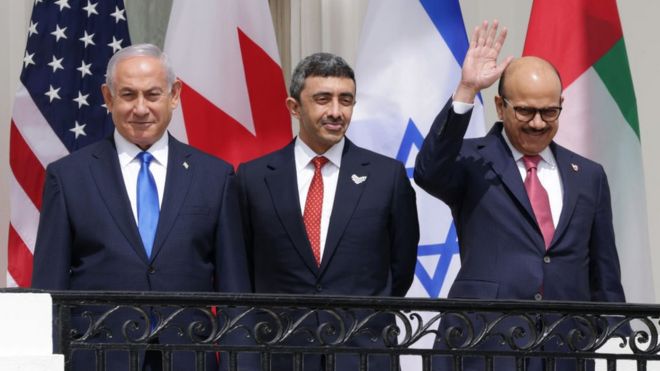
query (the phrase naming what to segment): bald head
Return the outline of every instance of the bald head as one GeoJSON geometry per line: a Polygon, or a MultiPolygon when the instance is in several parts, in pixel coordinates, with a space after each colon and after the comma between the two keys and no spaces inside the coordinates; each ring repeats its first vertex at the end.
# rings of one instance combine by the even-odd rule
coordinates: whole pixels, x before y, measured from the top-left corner
{"type": "Polygon", "coordinates": [[[533,56],[527,56],[516,59],[509,64],[500,77],[498,88],[498,94],[503,97],[507,97],[506,89],[507,87],[506,82],[510,76],[517,78],[520,76],[526,76],[534,81],[546,80],[550,82],[555,79],[558,84],[559,90],[560,96],[563,88],[560,75],[557,69],[549,62],[541,58],[533,56]]]}

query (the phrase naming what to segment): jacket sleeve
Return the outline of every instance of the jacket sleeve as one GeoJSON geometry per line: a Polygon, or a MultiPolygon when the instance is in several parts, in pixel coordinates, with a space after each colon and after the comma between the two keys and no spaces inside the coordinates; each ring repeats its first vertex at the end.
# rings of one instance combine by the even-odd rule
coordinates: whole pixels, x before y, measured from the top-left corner
{"type": "Polygon", "coordinates": [[[415,162],[414,175],[414,180],[422,189],[451,206],[453,200],[457,199],[459,193],[463,188],[463,175],[459,160],[460,151],[463,143],[463,138],[467,130],[471,115],[471,110],[464,114],[455,113],[452,106],[453,102],[450,98],[447,103],[435,119],[425,139],[415,162]]]}
{"type": "Polygon", "coordinates": [[[73,234],[69,219],[62,181],[54,166],[49,164],[46,173],[42,201],[42,205],[34,252],[32,278],[31,286],[38,289],[57,290],[68,290],[70,285],[70,274],[73,234]]]}
{"type": "Polygon", "coordinates": [[[253,251],[253,231],[250,214],[251,210],[250,202],[247,189],[248,185],[247,178],[247,167],[245,164],[241,164],[238,168],[236,178],[242,230],[244,243],[248,274],[250,281],[250,288],[251,292],[254,292],[254,273],[253,268],[254,264],[253,251]]]}
{"type": "Polygon", "coordinates": [[[225,181],[223,188],[218,227],[216,234],[216,260],[215,264],[216,270],[216,289],[221,292],[249,292],[251,291],[245,252],[245,245],[241,221],[241,213],[240,213],[236,178],[232,169],[229,169],[225,177],[225,181]]]}
{"type": "Polygon", "coordinates": [[[625,297],[621,281],[620,265],[616,247],[613,226],[610,193],[607,177],[604,171],[600,166],[598,186],[598,203],[596,207],[596,213],[591,230],[589,260],[590,264],[589,269],[591,296],[591,301],[612,302],[625,302],[625,297]]]}
{"type": "MultiPolygon", "coordinates": [[[[218,249],[219,254],[216,266],[220,268],[216,279],[219,283],[218,290],[224,292],[237,292],[248,293],[252,292],[252,288],[246,251],[244,227],[242,223],[242,213],[240,207],[240,197],[238,177],[232,171],[226,177],[222,209],[220,217],[220,237],[218,249]]],[[[234,320],[240,319],[238,325],[253,330],[256,322],[255,318],[248,307],[239,307],[235,308],[225,308],[217,311],[221,323],[224,317],[234,320]]],[[[243,330],[230,331],[219,343],[234,346],[254,346],[254,338],[247,336],[243,330]]],[[[259,357],[254,354],[243,354],[238,361],[238,367],[242,370],[259,370],[259,357]]],[[[222,352],[219,356],[218,370],[223,371],[231,369],[228,354],[222,352]]]]}
{"type": "Polygon", "coordinates": [[[396,172],[395,179],[393,206],[390,216],[391,220],[390,224],[391,254],[392,288],[392,296],[405,296],[412,283],[415,271],[417,252],[417,248],[420,236],[415,192],[410,183],[403,164],[399,164],[396,172]]]}

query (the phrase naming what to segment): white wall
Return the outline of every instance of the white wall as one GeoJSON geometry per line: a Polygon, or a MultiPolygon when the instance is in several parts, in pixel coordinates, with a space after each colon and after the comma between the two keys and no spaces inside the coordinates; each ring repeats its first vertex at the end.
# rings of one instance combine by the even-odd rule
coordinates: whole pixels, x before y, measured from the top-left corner
{"type": "MultiPolygon", "coordinates": [[[[654,0],[618,1],[637,98],[641,130],[643,157],[645,167],[651,248],[654,268],[655,297],[660,298],[660,241],[660,195],[655,190],[660,189],[660,179],[654,159],[660,158],[660,125],[656,124],[655,100],[660,81],[658,62],[660,58],[660,44],[657,40],[657,32],[652,31],[657,17],[660,13],[660,2],[654,0]]],[[[334,52],[345,57],[350,63],[354,65],[362,19],[366,10],[367,0],[271,0],[271,2],[282,2],[291,6],[291,27],[292,36],[289,56],[283,56],[283,61],[297,62],[300,57],[319,50],[334,52]]],[[[0,28],[5,36],[0,41],[0,50],[4,51],[0,61],[0,123],[0,179],[0,272],[6,271],[6,250],[8,215],[8,138],[11,107],[21,65],[25,40],[25,32],[32,0],[5,0],[0,2],[0,28]]],[[[524,41],[531,4],[531,0],[461,0],[465,22],[469,30],[484,19],[498,19],[509,28],[509,36],[503,50],[504,55],[520,55],[524,41]]],[[[491,121],[496,117],[491,103],[494,95],[494,88],[484,92],[487,122],[491,121]]],[[[140,17],[137,12],[129,15],[134,21],[140,17]]],[[[0,286],[4,286],[4,276],[0,274],[0,286]]]]}

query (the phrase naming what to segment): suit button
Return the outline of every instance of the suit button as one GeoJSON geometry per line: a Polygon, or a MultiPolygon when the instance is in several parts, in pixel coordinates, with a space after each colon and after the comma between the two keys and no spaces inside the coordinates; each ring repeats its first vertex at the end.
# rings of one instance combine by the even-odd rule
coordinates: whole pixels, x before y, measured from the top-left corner
{"type": "Polygon", "coordinates": [[[549,263],[551,262],[551,258],[548,256],[544,256],[543,260],[545,263],[549,263]]]}
{"type": "Polygon", "coordinates": [[[316,286],[316,291],[318,292],[322,292],[323,290],[322,285],[318,284],[316,286]]]}
{"type": "Polygon", "coordinates": [[[148,269],[148,273],[150,274],[154,274],[156,271],[156,269],[152,266],[151,265],[148,269]]]}
{"type": "Polygon", "coordinates": [[[538,293],[537,292],[534,296],[534,300],[538,301],[542,300],[543,296],[542,298],[542,294],[538,293]]]}

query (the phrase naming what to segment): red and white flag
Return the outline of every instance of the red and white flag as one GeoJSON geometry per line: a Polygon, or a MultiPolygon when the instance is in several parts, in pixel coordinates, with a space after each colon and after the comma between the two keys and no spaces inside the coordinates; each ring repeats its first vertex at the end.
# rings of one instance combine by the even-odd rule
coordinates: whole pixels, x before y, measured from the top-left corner
{"type": "Polygon", "coordinates": [[[215,0],[193,1],[174,0],[165,42],[165,49],[183,86],[180,109],[176,110],[169,130],[176,138],[232,163],[234,166],[282,147],[292,139],[291,119],[285,105],[286,91],[268,1],[215,0]]]}

